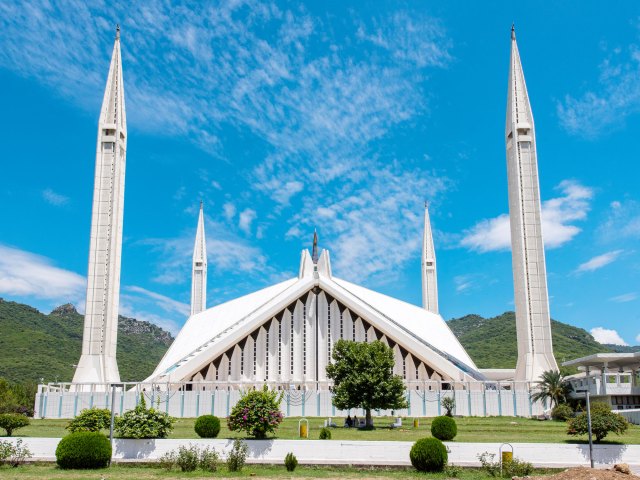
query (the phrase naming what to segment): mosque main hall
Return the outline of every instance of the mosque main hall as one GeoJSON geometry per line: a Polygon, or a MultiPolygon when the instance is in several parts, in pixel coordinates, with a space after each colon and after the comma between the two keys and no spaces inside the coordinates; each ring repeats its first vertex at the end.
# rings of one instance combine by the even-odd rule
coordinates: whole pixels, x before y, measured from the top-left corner
{"type": "MultiPolygon", "coordinates": [[[[392,349],[395,359],[394,372],[404,379],[408,391],[447,390],[458,384],[463,391],[489,389],[488,383],[505,380],[529,388],[543,371],[557,369],[552,350],[545,261],[540,212],[540,198],[534,122],[514,30],[512,28],[505,136],[518,350],[516,369],[487,371],[479,369],[439,313],[436,254],[428,208],[425,203],[421,267],[423,305],[417,306],[341,279],[333,274],[329,250],[319,248],[318,236],[314,234],[311,250],[301,251],[297,276],[247,295],[207,308],[207,260],[204,207],[200,205],[192,263],[191,314],[153,373],[139,383],[167,390],[195,391],[243,389],[265,385],[278,389],[328,392],[332,384],[325,373],[335,344],[341,339],[360,342],[382,341],[392,349]]],[[[118,29],[99,121],[86,309],[82,353],[72,383],[98,391],[120,381],[116,358],[127,133],[122,62],[118,29]]]]}

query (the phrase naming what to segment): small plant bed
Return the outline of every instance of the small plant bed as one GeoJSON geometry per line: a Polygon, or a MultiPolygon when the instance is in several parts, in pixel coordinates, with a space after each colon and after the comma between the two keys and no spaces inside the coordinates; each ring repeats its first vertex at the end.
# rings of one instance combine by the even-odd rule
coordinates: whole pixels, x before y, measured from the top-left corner
{"type": "MultiPolygon", "coordinates": [[[[436,479],[443,480],[447,477],[445,473],[429,473],[419,472],[411,467],[353,467],[349,466],[339,467],[298,465],[295,471],[288,472],[284,465],[246,465],[240,472],[230,472],[223,463],[214,474],[200,470],[185,472],[175,469],[168,471],[157,465],[137,465],[115,464],[108,468],[88,471],[78,470],[63,470],[51,464],[35,463],[22,466],[18,468],[0,467],[0,478],[22,479],[26,480],[55,479],[93,479],[97,478],[143,480],[170,478],[204,479],[217,478],[305,478],[343,479],[348,478],[397,478],[436,479]]],[[[494,478],[480,469],[468,468],[460,468],[458,476],[459,480],[486,480],[494,478]]],[[[535,470],[532,475],[551,475],[559,470],[535,470]]],[[[597,478],[597,480],[610,480],[597,478]]]]}
{"type": "MultiPolygon", "coordinates": [[[[456,417],[455,421],[457,425],[457,434],[453,441],[457,443],[472,442],[490,442],[503,441],[513,443],[587,443],[587,435],[568,436],[566,422],[550,421],[542,421],[517,417],[456,417]]],[[[370,431],[353,428],[343,428],[344,418],[338,417],[332,419],[339,426],[331,429],[331,441],[340,440],[404,441],[414,442],[429,435],[433,418],[420,418],[420,427],[415,429],[411,426],[414,417],[403,418],[403,427],[390,430],[389,425],[395,421],[395,417],[374,417],[375,429],[370,431]]],[[[15,437],[39,437],[60,438],[70,433],[65,428],[70,420],[58,419],[32,419],[30,425],[14,432],[15,437]]],[[[194,429],[195,418],[176,419],[174,427],[168,438],[175,439],[199,439],[194,429]]],[[[603,439],[602,444],[640,444],[640,426],[630,425],[628,430],[621,436],[613,434],[603,439]]],[[[298,439],[298,425],[299,417],[288,417],[280,424],[274,439],[298,439]]],[[[221,439],[236,438],[250,438],[243,432],[232,432],[228,429],[226,419],[220,416],[221,428],[217,438],[221,439]]],[[[317,439],[326,419],[309,417],[309,439],[317,439]]]]}

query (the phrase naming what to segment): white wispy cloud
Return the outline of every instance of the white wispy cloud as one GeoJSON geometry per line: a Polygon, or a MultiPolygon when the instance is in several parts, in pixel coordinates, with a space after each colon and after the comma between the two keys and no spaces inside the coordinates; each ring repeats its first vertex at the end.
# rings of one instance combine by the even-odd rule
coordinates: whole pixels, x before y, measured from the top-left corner
{"type": "Polygon", "coordinates": [[[635,337],[635,341],[639,343],[640,345],[640,334],[639,334],[635,337]]]}
{"type": "Polygon", "coordinates": [[[454,276],[454,280],[455,288],[457,293],[462,293],[468,290],[474,286],[474,281],[472,277],[473,276],[465,275],[454,276]]]}
{"type": "Polygon", "coordinates": [[[598,83],[592,86],[580,96],[568,95],[557,103],[557,112],[561,125],[568,131],[573,134],[589,138],[598,136],[614,127],[620,127],[629,116],[640,112],[640,50],[637,44],[632,44],[624,49],[615,49],[609,52],[607,57],[599,65],[599,76],[598,83]]]}
{"type": "Polygon", "coordinates": [[[69,197],[58,193],[49,188],[42,191],[42,196],[45,201],[52,205],[57,206],[63,206],[69,203],[69,197]]]}
{"type": "Polygon", "coordinates": [[[85,296],[86,282],[84,277],[76,273],[55,266],[51,259],[26,251],[0,244],[0,294],[20,296],[29,296],[41,299],[57,300],[61,303],[68,302],[76,303],[85,296]]]}
{"type": "Polygon", "coordinates": [[[595,271],[602,268],[607,265],[615,261],[623,252],[623,250],[615,250],[596,256],[585,262],[579,265],[576,270],[576,273],[590,272],[595,271]]]}
{"type": "Polygon", "coordinates": [[[253,221],[257,218],[257,214],[255,210],[248,208],[244,210],[239,214],[239,224],[238,222],[239,227],[245,234],[250,235],[251,233],[251,225],[253,221]]]}
{"type": "Polygon", "coordinates": [[[622,239],[640,239],[640,202],[630,199],[622,201],[615,201],[611,202],[609,210],[606,219],[598,229],[599,236],[606,241],[618,241],[622,239]]]}
{"type": "Polygon", "coordinates": [[[612,297],[608,300],[618,303],[623,303],[630,302],[637,299],[638,298],[638,294],[634,292],[630,292],[628,293],[627,293],[612,297]]]}
{"type": "MultiPolygon", "coordinates": [[[[593,190],[573,180],[564,180],[556,188],[562,195],[542,202],[542,226],[545,248],[550,249],[557,248],[571,241],[581,230],[574,222],[585,220],[590,209],[590,204],[593,194],[593,190]]],[[[474,226],[463,233],[463,237],[460,242],[460,246],[482,253],[492,251],[507,250],[511,249],[510,225],[509,214],[503,214],[494,218],[482,220],[474,226]]]]}
{"type": "Polygon", "coordinates": [[[612,329],[608,329],[601,327],[595,327],[590,330],[591,334],[597,342],[604,344],[612,344],[626,346],[628,345],[619,334],[616,330],[612,329]]]}
{"type": "MultiPolygon", "coordinates": [[[[191,140],[216,157],[224,156],[221,139],[234,130],[255,137],[265,145],[266,156],[249,165],[244,179],[249,189],[275,204],[271,210],[272,222],[282,215],[293,224],[315,207],[335,208],[337,225],[329,227],[334,255],[346,272],[356,271],[360,280],[384,271],[393,272],[418,249],[420,219],[414,218],[422,201],[443,190],[436,174],[400,165],[389,167],[389,160],[378,159],[378,144],[393,128],[427,112],[428,70],[449,65],[451,44],[442,23],[421,11],[398,11],[388,18],[350,12],[339,33],[301,6],[290,8],[253,0],[204,5],[196,10],[175,7],[159,0],[106,5],[69,0],[53,3],[37,0],[23,4],[0,4],[0,66],[38,81],[91,112],[96,112],[102,95],[113,33],[114,18],[124,18],[121,29],[128,118],[142,130],[165,135],[167,131],[191,140]],[[385,169],[402,172],[405,191],[418,186],[414,193],[400,192],[396,176],[385,169]],[[359,204],[362,197],[377,205],[373,208],[359,204]],[[363,259],[373,261],[368,268],[351,268],[366,263],[363,259]],[[427,179],[436,183],[435,190],[426,185],[427,179]],[[378,172],[370,187],[370,172],[378,172]]],[[[237,258],[244,265],[264,265],[267,259],[251,245],[241,243],[237,258]]],[[[163,259],[164,271],[157,279],[170,282],[180,281],[174,273],[180,270],[163,259]]],[[[182,239],[165,247],[174,259],[183,255],[182,239]]],[[[241,200],[234,200],[236,211],[247,211],[241,200]]],[[[249,230],[251,223],[246,215],[239,228],[249,230]]],[[[261,224],[255,234],[262,236],[269,225],[261,224]]],[[[225,259],[214,259],[214,265],[224,269],[225,259]]],[[[232,238],[221,248],[239,245],[232,238]]]]}
{"type": "Polygon", "coordinates": [[[177,313],[183,315],[188,316],[190,312],[190,305],[180,302],[161,294],[146,289],[138,286],[125,286],[126,291],[144,295],[155,301],[156,305],[165,310],[163,311],[177,313]]]}
{"type": "MultiPolygon", "coordinates": [[[[207,231],[207,246],[208,270],[211,276],[238,274],[247,277],[253,277],[264,280],[276,274],[274,268],[268,264],[268,258],[259,248],[254,246],[247,240],[237,235],[224,224],[209,217],[206,219],[207,231]]],[[[191,281],[191,264],[195,234],[192,230],[178,237],[170,238],[152,238],[139,241],[141,245],[147,246],[159,253],[159,260],[156,265],[153,280],[162,284],[184,284],[191,281]]]]}

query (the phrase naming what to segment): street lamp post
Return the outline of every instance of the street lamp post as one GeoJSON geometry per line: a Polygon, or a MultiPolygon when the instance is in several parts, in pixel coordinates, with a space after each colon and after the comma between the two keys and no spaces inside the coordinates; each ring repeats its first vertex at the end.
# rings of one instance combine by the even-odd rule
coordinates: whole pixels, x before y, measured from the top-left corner
{"type": "Polygon", "coordinates": [[[589,441],[589,452],[590,464],[591,468],[594,468],[593,452],[592,429],[591,414],[590,407],[590,403],[589,388],[586,389],[576,390],[577,393],[585,393],[586,398],[587,416],[588,435],[589,441]]]}

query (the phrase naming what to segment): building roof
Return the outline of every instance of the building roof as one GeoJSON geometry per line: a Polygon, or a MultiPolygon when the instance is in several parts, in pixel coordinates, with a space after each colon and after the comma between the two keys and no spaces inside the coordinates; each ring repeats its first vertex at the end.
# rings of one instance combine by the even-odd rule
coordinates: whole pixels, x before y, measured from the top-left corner
{"type": "Polygon", "coordinates": [[[635,368],[640,368],[640,352],[635,352],[631,353],[598,353],[568,361],[562,363],[563,366],[586,367],[617,369],[622,368],[630,369],[635,368]]]}
{"type": "Polygon", "coordinates": [[[476,366],[441,316],[418,307],[332,276],[328,250],[324,250],[315,265],[308,251],[302,252],[299,276],[205,310],[189,318],[152,375],[146,381],[181,381],[227,350],[243,338],[314,288],[319,288],[353,311],[360,315],[389,337],[424,359],[455,380],[483,379],[476,366]]]}

